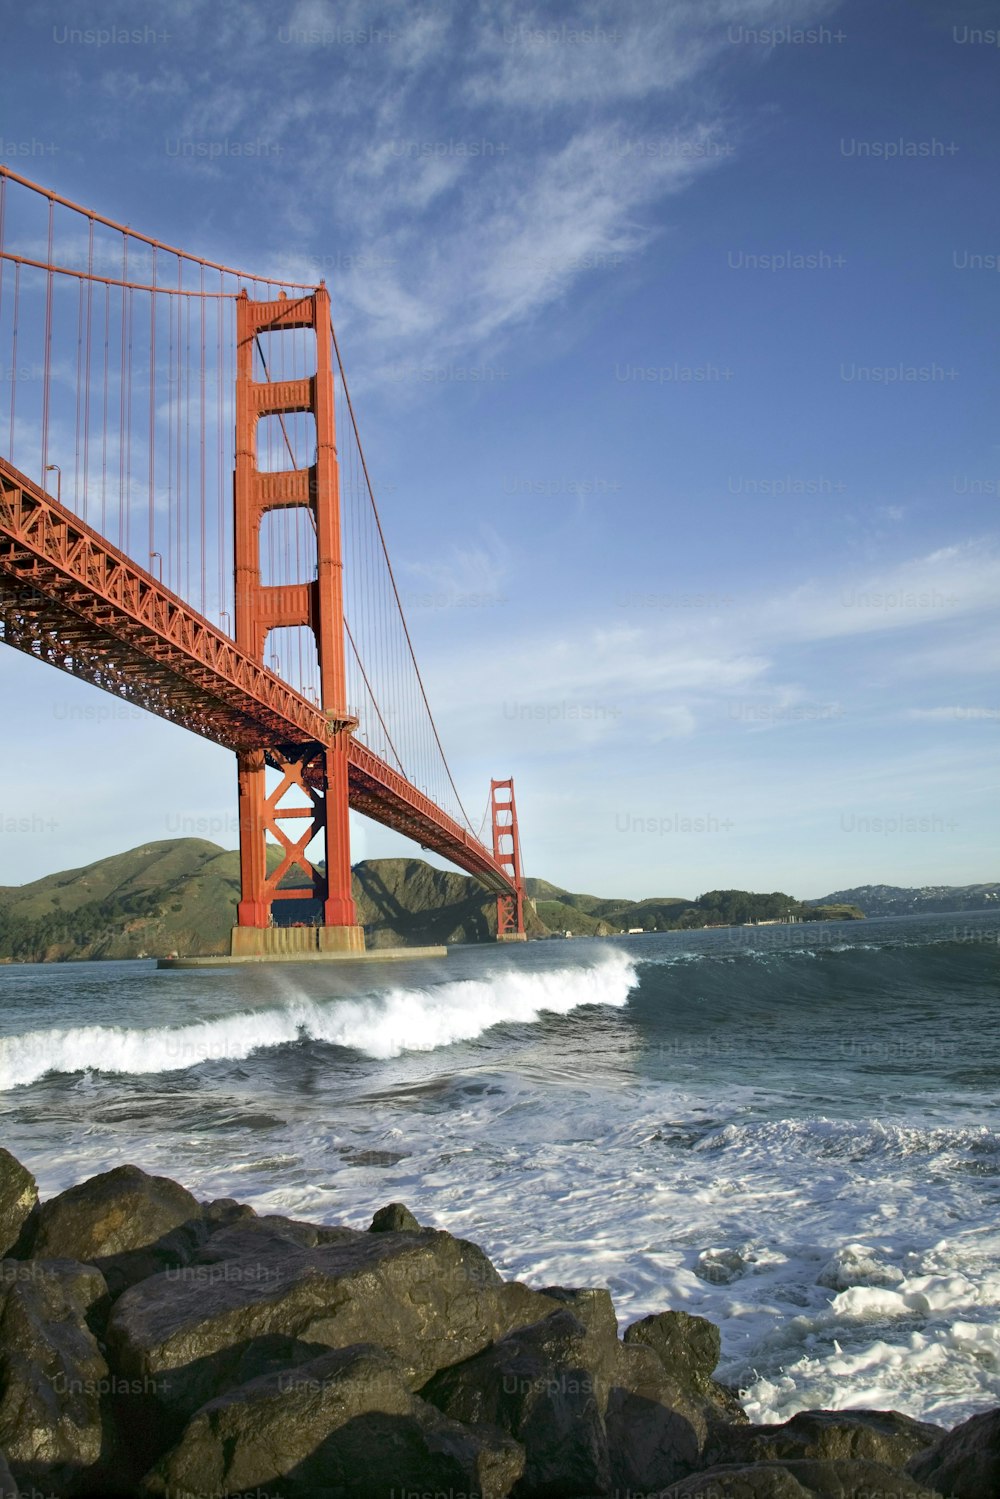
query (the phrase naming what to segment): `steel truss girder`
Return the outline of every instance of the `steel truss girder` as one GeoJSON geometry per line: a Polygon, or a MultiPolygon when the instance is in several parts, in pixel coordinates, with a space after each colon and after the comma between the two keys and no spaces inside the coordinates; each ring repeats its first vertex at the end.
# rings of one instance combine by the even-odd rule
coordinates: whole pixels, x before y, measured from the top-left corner
{"type": "MultiPolygon", "coordinates": [[[[269,671],[243,655],[232,641],[6,461],[0,457],[0,641],[239,754],[264,745],[266,757],[289,756],[306,745],[328,746],[339,726],[269,671]]],[[[496,894],[514,894],[508,873],[471,834],[353,735],[347,748],[350,808],[398,831],[460,867],[496,894]]],[[[315,783],[307,765],[306,780],[315,783]]]]}

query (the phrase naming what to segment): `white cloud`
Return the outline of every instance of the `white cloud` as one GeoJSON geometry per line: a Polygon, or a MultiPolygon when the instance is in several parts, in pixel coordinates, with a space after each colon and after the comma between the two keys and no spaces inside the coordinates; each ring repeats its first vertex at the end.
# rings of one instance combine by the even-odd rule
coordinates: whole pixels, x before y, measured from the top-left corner
{"type": "Polygon", "coordinates": [[[1000,555],[988,540],[975,540],[887,566],[884,570],[806,583],[775,599],[762,601],[756,613],[757,627],[768,638],[821,640],[938,625],[983,614],[992,615],[1000,586],[1000,555]]]}
{"type": "MultiPolygon", "coordinates": [[[[483,672],[483,633],[447,637],[441,666],[435,659],[439,644],[429,639],[422,653],[435,711],[446,728],[443,737],[457,763],[481,741],[484,722],[518,745],[518,753],[566,746],[574,732],[560,704],[603,704],[600,737],[629,743],[633,750],[668,739],[805,730],[810,726],[873,723],[907,711],[897,698],[949,678],[954,657],[964,658],[966,672],[987,673],[989,658],[979,649],[994,616],[1000,573],[1000,560],[981,544],[968,544],[898,563],[881,575],[852,579],[834,574],[775,597],[738,599],[733,608],[688,619],[652,610],[643,622],[623,622],[592,612],[571,630],[564,618],[556,628],[539,624],[506,633],[488,672],[483,672]],[[840,603],[853,590],[856,595],[919,596],[907,606],[861,608],[840,603]],[[527,705],[522,717],[501,725],[499,704],[514,701],[527,705]],[[844,656],[839,642],[863,634],[870,638],[844,656]],[[959,603],[932,608],[933,600],[950,598],[953,589],[959,603]],[[912,635],[907,652],[900,652],[899,637],[904,630],[912,635]],[[552,724],[546,722],[546,704],[553,709],[552,724]],[[893,648],[884,654],[882,635],[893,648]]],[[[913,709],[910,721],[934,721],[974,710],[913,709]]],[[[594,726],[576,725],[576,740],[596,737],[594,726]]]]}

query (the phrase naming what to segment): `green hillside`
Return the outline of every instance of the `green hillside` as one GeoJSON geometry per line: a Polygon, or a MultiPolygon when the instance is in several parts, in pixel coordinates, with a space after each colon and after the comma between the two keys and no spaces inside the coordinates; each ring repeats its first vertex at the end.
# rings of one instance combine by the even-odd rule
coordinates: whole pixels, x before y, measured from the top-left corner
{"type": "Polygon", "coordinates": [[[1000,909],[1000,882],[986,882],[959,887],[933,886],[907,888],[884,885],[870,885],[837,892],[822,899],[824,904],[845,903],[857,906],[869,917],[927,914],[971,913],[978,911],[995,911],[1000,909]]]}
{"type": "MultiPolygon", "coordinates": [[[[198,838],[157,842],[22,886],[0,888],[0,961],[55,961],[72,958],[105,959],[228,953],[239,893],[239,855],[198,838]]],[[[475,880],[463,875],[435,869],[418,859],[367,860],[354,867],[352,883],[359,921],[365,926],[368,948],[487,941],[496,936],[496,903],[475,880]]],[[[282,914],[289,921],[314,919],[319,909],[311,902],[285,902],[282,914]]],[[[525,920],[531,935],[546,933],[529,907],[525,920]]],[[[271,851],[271,868],[280,856],[276,848],[271,851]]]]}
{"type": "Polygon", "coordinates": [[[550,931],[558,933],[570,933],[576,936],[607,936],[616,933],[620,928],[588,914],[578,906],[562,900],[536,898],[535,908],[539,921],[550,931]]]}
{"type": "Polygon", "coordinates": [[[863,913],[853,904],[809,905],[781,892],[763,894],[734,890],[712,891],[697,897],[651,897],[636,901],[625,898],[602,898],[565,891],[542,879],[527,878],[526,891],[535,901],[539,917],[547,926],[581,935],[607,935],[633,929],[660,931],[783,920],[791,915],[802,921],[861,918],[863,913]]]}
{"type": "MultiPolygon", "coordinates": [[[[55,874],[19,887],[0,887],[0,961],[46,961],[227,954],[239,891],[239,855],[194,838],[154,842],[81,868],[55,874]]],[[[496,931],[496,903],[475,880],[459,873],[436,869],[418,859],[365,860],[353,869],[353,892],[368,948],[493,941],[496,931]]],[[[571,893],[540,879],[527,880],[526,927],[530,936],[608,936],[635,928],[660,931],[784,918],[790,913],[808,921],[862,916],[856,906],[844,903],[812,908],[780,892],[764,895],[738,891],[713,891],[698,897],[653,897],[639,901],[571,893]]],[[[288,901],[280,912],[286,921],[314,921],[319,915],[317,903],[288,901]]],[[[280,856],[275,847],[270,854],[272,869],[280,856]]]]}
{"type": "Polygon", "coordinates": [[[50,961],[68,958],[124,958],[159,955],[178,951],[210,954],[226,952],[239,888],[239,856],[202,839],[180,839],[152,843],[75,870],[65,871],[19,887],[0,889],[0,958],[28,961],[50,961]]]}

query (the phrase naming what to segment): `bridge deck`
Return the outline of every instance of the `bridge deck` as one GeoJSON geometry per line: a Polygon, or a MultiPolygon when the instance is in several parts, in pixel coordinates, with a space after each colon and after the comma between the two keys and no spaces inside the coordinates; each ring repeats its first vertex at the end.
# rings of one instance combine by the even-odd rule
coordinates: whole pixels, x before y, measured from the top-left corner
{"type": "MultiPolygon", "coordinates": [[[[355,720],[325,713],[235,646],[230,638],[9,463],[0,458],[0,640],[234,751],[327,744],[335,733],[355,727],[355,720]]],[[[353,809],[398,831],[467,871],[496,894],[514,893],[511,882],[490,851],[402,775],[356,739],[350,739],[349,798],[353,809]]]]}

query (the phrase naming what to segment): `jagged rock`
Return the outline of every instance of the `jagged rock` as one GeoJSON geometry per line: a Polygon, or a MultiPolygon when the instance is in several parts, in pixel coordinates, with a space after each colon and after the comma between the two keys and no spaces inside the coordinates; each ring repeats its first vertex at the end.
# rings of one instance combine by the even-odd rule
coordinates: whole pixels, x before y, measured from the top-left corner
{"type": "Polygon", "coordinates": [[[231,1351],[269,1333],[339,1349],[361,1341],[376,1343],[401,1357],[415,1388],[435,1372],[476,1352],[513,1327],[534,1320],[552,1308],[552,1302],[525,1287],[508,1288],[479,1247],[434,1230],[374,1234],[344,1230],[350,1237],[312,1248],[262,1239],[232,1258],[213,1260],[223,1235],[245,1232],[249,1224],[215,1234],[192,1265],[148,1278],[126,1291],[115,1304],[106,1335],[112,1365],[127,1378],[150,1378],[155,1384],[154,1398],[175,1412],[190,1416],[194,1391],[200,1395],[213,1368],[231,1357],[231,1351]]]}
{"type": "Polygon", "coordinates": [[[714,1427],[705,1455],[706,1464],[728,1464],[790,1459],[865,1460],[900,1468],[944,1435],[943,1428],[914,1420],[895,1411],[852,1409],[841,1411],[802,1411],[781,1425],[714,1427]]]}
{"type": "Polygon", "coordinates": [[[204,1222],[210,1234],[238,1222],[256,1219],[257,1215],[254,1209],[248,1205],[239,1203],[232,1198],[216,1199],[200,1204],[204,1222]]]}
{"type": "Polygon", "coordinates": [[[620,1348],[617,1376],[605,1416],[612,1462],[612,1476],[616,1490],[656,1491],[705,1465],[703,1455],[712,1425],[720,1418],[718,1404],[673,1377],[652,1347],[633,1342],[620,1348]]]}
{"type": "Polygon", "coordinates": [[[610,1293],[606,1288],[570,1288],[559,1286],[543,1287],[540,1293],[565,1306],[591,1332],[617,1342],[617,1319],[610,1293]]]}
{"type": "Polygon", "coordinates": [[[4,1454],[0,1451],[0,1499],[19,1499],[18,1489],[12,1476],[4,1454]]]}
{"type": "MultiPolygon", "coordinates": [[[[882,1464],[858,1460],[826,1461],[797,1459],[780,1462],[766,1462],[750,1466],[730,1465],[713,1467],[682,1480],[664,1491],[658,1499],[940,1499],[940,1495],[921,1486],[899,1470],[882,1464]]],[[[987,1499],[981,1492],[976,1499],[987,1499]]]]}
{"type": "Polygon", "coordinates": [[[135,1483],[179,1437],[187,1420],[201,1407],[229,1391],[267,1375],[287,1374],[330,1350],[322,1344],[310,1343],[282,1334],[266,1334],[236,1345],[187,1367],[182,1376],[170,1375],[120,1381],[126,1392],[116,1402],[116,1413],[120,1429],[129,1433],[130,1478],[135,1483]]]}
{"type": "Polygon", "coordinates": [[[4,1261],[0,1262],[0,1444],[20,1486],[47,1493],[83,1493],[98,1482],[102,1466],[109,1458],[112,1434],[101,1407],[101,1395],[108,1390],[108,1367],[92,1330],[108,1297],[103,1276],[94,1267],[68,1261],[4,1261]]]}
{"type": "Polygon", "coordinates": [[[594,1493],[609,1485],[617,1491],[646,1492],[662,1488],[700,1466],[711,1423],[721,1415],[716,1401],[692,1388],[690,1367],[680,1369],[688,1384],[668,1372],[654,1348],[637,1340],[621,1345],[609,1292],[548,1287],[544,1294],[562,1307],[537,1324],[514,1331],[474,1357],[437,1374],[420,1392],[455,1420],[496,1425],[523,1444],[527,1453],[523,1493],[564,1492],[560,1483],[574,1484],[565,1493],[594,1493]]]}
{"type": "Polygon", "coordinates": [[[447,1418],[411,1393],[405,1368],[380,1347],[357,1345],[327,1353],[295,1369],[256,1379],[207,1404],[192,1419],[175,1448],[147,1476],[141,1492],[150,1499],[194,1499],[206,1493],[279,1492],[283,1499],[320,1499],[326,1495],[369,1497],[409,1490],[483,1495],[483,1499],[503,1499],[523,1471],[523,1450],[497,1432],[473,1431],[447,1418]]]}
{"type": "Polygon", "coordinates": [[[402,1203],[391,1203],[384,1206],[374,1214],[369,1232],[404,1231],[418,1230],[421,1226],[411,1212],[402,1203]]]}
{"type": "Polygon", "coordinates": [[[914,1479],[954,1499],[977,1499],[1000,1493],[1000,1407],[973,1417],[944,1434],[935,1444],[909,1461],[907,1471],[914,1479]]]}
{"type": "Polygon", "coordinates": [[[14,1156],[0,1147],[0,1260],[8,1255],[17,1244],[27,1221],[38,1201],[37,1185],[33,1176],[14,1156]]]}
{"type": "Polygon", "coordinates": [[[622,1339],[626,1346],[644,1345],[654,1350],[672,1382],[698,1400],[706,1400],[716,1408],[715,1415],[726,1422],[747,1423],[748,1419],[735,1391],[713,1379],[721,1349],[721,1336],[718,1328],[706,1319],[679,1311],[671,1310],[648,1316],[628,1327],[622,1339]]]}
{"type": "Polygon", "coordinates": [[[612,1480],[608,1444],[603,1418],[617,1366],[617,1341],[588,1329],[570,1310],[562,1309],[529,1327],[512,1332],[470,1359],[438,1373],[419,1393],[453,1419],[471,1425],[493,1425],[518,1442],[525,1449],[525,1469],[519,1491],[525,1494],[590,1495],[607,1490],[612,1480]]]}
{"type": "Polygon", "coordinates": [[[683,1312],[671,1310],[647,1316],[626,1328],[622,1338],[625,1344],[639,1343],[652,1347],[668,1370],[675,1373],[685,1382],[710,1381],[719,1360],[721,1349],[721,1336],[718,1328],[706,1319],[683,1312]]]}
{"type": "Polygon", "coordinates": [[[113,1297],[132,1284],[163,1269],[188,1263],[207,1233],[203,1209],[190,1192],[168,1178],[151,1176],[135,1166],[126,1165],[96,1176],[43,1203],[38,1210],[31,1248],[32,1258],[66,1258],[97,1265],[104,1274],[113,1297]]]}
{"type": "Polygon", "coordinates": [[[367,1237],[360,1231],[345,1227],[321,1225],[290,1219],[277,1214],[245,1219],[239,1219],[213,1232],[209,1240],[199,1249],[195,1257],[199,1267],[249,1257],[263,1258],[269,1256],[279,1259],[289,1248],[311,1249],[327,1244],[351,1241],[367,1237]]]}
{"type": "Polygon", "coordinates": [[[747,1466],[730,1465],[708,1469],[683,1479],[662,1491],[657,1499],[814,1499],[813,1491],[803,1487],[785,1467],[772,1463],[747,1466]]]}

